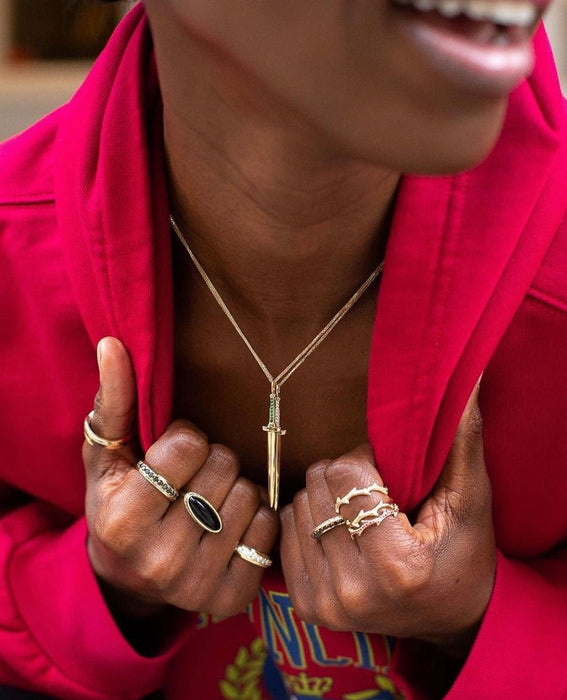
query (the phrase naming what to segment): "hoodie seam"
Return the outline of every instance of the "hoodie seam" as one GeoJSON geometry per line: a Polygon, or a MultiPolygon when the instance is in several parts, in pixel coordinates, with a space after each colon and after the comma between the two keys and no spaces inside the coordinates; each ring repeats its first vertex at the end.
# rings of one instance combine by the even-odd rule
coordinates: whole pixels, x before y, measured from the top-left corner
{"type": "Polygon", "coordinates": [[[49,192],[50,193],[43,193],[31,194],[24,197],[16,197],[4,199],[0,199],[0,206],[30,206],[46,204],[55,204],[55,197],[53,193],[49,192]]]}
{"type": "Polygon", "coordinates": [[[533,285],[528,291],[526,296],[552,307],[557,310],[567,312],[567,299],[541,289],[533,285]]]}

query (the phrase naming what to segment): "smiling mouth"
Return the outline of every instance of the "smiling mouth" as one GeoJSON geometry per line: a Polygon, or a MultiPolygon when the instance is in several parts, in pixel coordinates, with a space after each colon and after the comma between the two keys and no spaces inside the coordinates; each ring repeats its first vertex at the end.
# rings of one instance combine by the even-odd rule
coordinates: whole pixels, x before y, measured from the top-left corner
{"type": "Polygon", "coordinates": [[[531,39],[544,11],[545,0],[391,0],[391,6],[395,10],[396,26],[405,40],[410,42],[430,69],[462,90],[480,95],[502,97],[509,93],[524,78],[531,72],[534,62],[534,54],[531,39]]]}
{"type": "Polygon", "coordinates": [[[533,3],[524,0],[391,0],[396,7],[429,15],[429,19],[448,25],[454,31],[458,31],[482,43],[504,46],[522,41],[530,36],[542,15],[542,9],[533,3]]]}

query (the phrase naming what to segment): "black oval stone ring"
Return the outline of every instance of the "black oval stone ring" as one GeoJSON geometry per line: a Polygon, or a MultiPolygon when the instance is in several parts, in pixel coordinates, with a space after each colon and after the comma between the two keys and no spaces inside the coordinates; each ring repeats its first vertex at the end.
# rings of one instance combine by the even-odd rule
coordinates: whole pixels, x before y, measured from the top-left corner
{"type": "Polygon", "coordinates": [[[184,504],[191,518],[200,526],[207,531],[214,534],[219,533],[222,529],[222,521],[220,515],[211,503],[201,495],[195,492],[186,492],[183,498],[184,504]]]}

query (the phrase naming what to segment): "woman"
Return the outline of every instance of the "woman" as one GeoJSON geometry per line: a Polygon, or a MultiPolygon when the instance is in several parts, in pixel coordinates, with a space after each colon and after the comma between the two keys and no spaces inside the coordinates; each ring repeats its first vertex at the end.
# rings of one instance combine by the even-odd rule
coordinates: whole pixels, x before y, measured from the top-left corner
{"type": "Polygon", "coordinates": [[[567,373],[560,349],[567,340],[567,292],[562,265],[567,253],[565,117],[549,50],[538,24],[544,6],[522,1],[401,3],[384,0],[258,2],[254,0],[148,0],[131,10],[72,102],[2,148],[0,155],[1,240],[5,263],[2,343],[3,451],[1,679],[4,684],[61,698],[139,698],[158,690],[167,698],[486,698],[563,698],[567,692],[567,568],[562,547],[567,531],[564,484],[567,373]],[[96,348],[101,382],[94,410],[85,420],[82,477],[80,427],[97,391],[96,348]],[[345,303],[357,289],[360,297],[351,308],[345,303]]]}

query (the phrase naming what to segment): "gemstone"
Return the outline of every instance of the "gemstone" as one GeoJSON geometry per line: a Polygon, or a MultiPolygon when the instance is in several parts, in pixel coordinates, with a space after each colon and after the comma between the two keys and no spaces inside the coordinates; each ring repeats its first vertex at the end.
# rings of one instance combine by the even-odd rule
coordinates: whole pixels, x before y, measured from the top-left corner
{"type": "Polygon", "coordinates": [[[202,496],[194,492],[185,493],[184,500],[185,506],[191,517],[204,529],[212,533],[217,533],[221,531],[222,527],[222,522],[219,514],[213,506],[202,496]]]}

